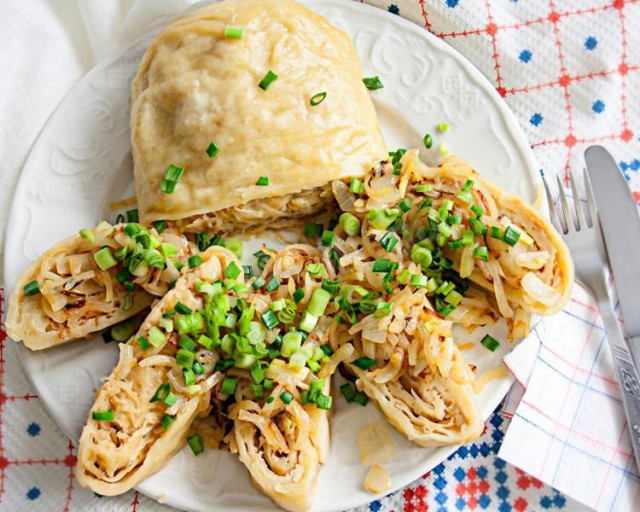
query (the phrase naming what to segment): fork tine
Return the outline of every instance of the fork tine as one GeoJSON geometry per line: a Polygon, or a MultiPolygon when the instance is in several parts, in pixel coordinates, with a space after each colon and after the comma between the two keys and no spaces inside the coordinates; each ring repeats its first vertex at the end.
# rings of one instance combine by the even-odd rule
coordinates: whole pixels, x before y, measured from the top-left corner
{"type": "Polygon", "coordinates": [[[566,235],[571,229],[570,227],[572,223],[572,216],[563,186],[559,176],[556,176],[559,192],[560,203],[562,208],[562,212],[564,219],[560,219],[563,226],[563,231],[566,235]],[[563,225],[563,220],[565,221],[563,225]]]}
{"type": "Polygon", "coordinates": [[[578,190],[577,182],[571,171],[569,171],[570,184],[572,192],[573,197],[573,201],[576,213],[575,226],[577,230],[580,230],[582,226],[586,227],[586,223],[581,200],[578,190]]]}
{"type": "Polygon", "coordinates": [[[542,177],[543,185],[545,190],[551,221],[556,230],[560,232],[562,231],[554,201],[549,188],[546,178],[544,176],[542,177]]]}
{"type": "Polygon", "coordinates": [[[598,217],[595,202],[595,200],[591,184],[586,168],[583,168],[583,177],[586,193],[588,218],[588,226],[593,227],[597,222],[598,217]]]}

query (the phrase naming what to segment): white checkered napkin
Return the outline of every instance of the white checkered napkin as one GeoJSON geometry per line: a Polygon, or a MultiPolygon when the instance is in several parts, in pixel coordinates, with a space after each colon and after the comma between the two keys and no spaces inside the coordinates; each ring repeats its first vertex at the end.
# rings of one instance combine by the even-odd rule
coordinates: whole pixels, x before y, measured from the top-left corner
{"type": "MultiPolygon", "coordinates": [[[[540,349],[529,378],[524,382],[526,390],[515,412],[500,452],[500,457],[578,501],[598,511],[636,511],[640,502],[640,477],[633,458],[625,416],[606,338],[596,306],[589,293],[581,285],[576,285],[571,301],[563,311],[556,315],[545,319],[534,328],[532,335],[540,344],[540,349]]],[[[507,356],[506,363],[516,375],[527,375],[516,353],[516,357],[507,356]]]]}

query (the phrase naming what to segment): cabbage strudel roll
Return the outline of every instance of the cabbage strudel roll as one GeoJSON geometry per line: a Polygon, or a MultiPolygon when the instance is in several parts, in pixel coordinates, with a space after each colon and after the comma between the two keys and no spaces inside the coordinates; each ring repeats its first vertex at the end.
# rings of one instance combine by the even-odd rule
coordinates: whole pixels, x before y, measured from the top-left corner
{"type": "Polygon", "coordinates": [[[178,280],[173,288],[156,304],[135,335],[125,344],[120,344],[120,358],[115,368],[99,390],[79,441],[76,477],[81,485],[101,495],[115,495],[124,493],[164,466],[184,444],[192,423],[199,415],[209,412],[211,391],[223,381],[218,363],[219,358],[214,339],[216,324],[214,313],[216,305],[223,309],[229,298],[214,283],[224,278],[223,272],[230,266],[239,268],[235,255],[220,247],[212,247],[192,260],[193,270],[178,280]]]}
{"type": "Polygon", "coordinates": [[[105,222],[93,229],[82,229],[78,235],[67,238],[50,249],[25,271],[16,284],[10,297],[6,323],[8,335],[16,341],[22,341],[30,350],[40,350],[82,338],[132,317],[152,304],[154,299],[165,294],[171,283],[180,276],[180,269],[186,266],[189,258],[197,253],[197,247],[171,229],[158,233],[155,228],[147,228],[135,223],[112,225],[105,222]]]}
{"type": "Polygon", "coordinates": [[[148,48],[132,85],[131,116],[132,145],[136,192],[144,222],[160,219],[178,220],[182,230],[193,232],[208,230],[222,233],[253,228],[281,227],[295,219],[324,211],[332,201],[330,184],[333,179],[364,174],[370,163],[386,157],[387,153],[369,91],[365,88],[356,52],[348,35],[329,24],[325,19],[291,0],[233,0],[211,3],[171,23],[148,48]]]}

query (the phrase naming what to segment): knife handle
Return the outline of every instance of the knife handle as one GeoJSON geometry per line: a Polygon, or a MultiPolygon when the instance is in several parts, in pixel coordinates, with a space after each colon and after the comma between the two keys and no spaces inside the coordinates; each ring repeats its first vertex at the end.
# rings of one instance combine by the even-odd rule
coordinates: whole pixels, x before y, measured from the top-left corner
{"type": "Polygon", "coordinates": [[[607,293],[606,297],[598,296],[598,304],[610,347],[615,370],[618,380],[624,409],[628,424],[631,442],[636,463],[636,467],[640,470],[640,377],[624,338],[607,293]]]}

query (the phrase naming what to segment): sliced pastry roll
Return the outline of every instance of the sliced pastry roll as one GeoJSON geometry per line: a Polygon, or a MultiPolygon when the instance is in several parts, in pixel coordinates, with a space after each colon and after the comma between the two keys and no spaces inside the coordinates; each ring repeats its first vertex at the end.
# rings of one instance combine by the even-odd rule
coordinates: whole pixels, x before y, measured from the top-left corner
{"type": "Polygon", "coordinates": [[[76,476],[80,484],[102,495],[115,495],[124,493],[161,468],[184,444],[192,423],[199,414],[208,412],[212,390],[223,381],[214,340],[216,332],[216,313],[223,310],[229,299],[214,282],[224,279],[223,271],[231,266],[238,268],[236,257],[224,248],[214,247],[202,253],[197,268],[178,280],[175,285],[154,307],[136,334],[125,344],[121,344],[119,362],[98,392],[79,442],[76,476]]]}
{"type": "Polygon", "coordinates": [[[419,251],[431,251],[440,246],[445,256],[450,259],[462,278],[467,278],[476,285],[493,293],[501,316],[518,323],[517,310],[521,309],[528,313],[552,314],[560,310],[569,299],[574,277],[573,265],[568,249],[556,231],[542,215],[521,199],[489,183],[460,158],[448,157],[436,168],[428,167],[406,154],[403,168],[409,173],[413,172],[405,193],[411,208],[406,217],[408,226],[419,251]]]}
{"type": "Polygon", "coordinates": [[[148,229],[138,224],[120,224],[113,227],[104,221],[97,228],[81,230],[80,234],[65,239],[44,254],[21,275],[10,297],[6,323],[8,335],[33,350],[45,349],[84,337],[120,322],[138,313],[150,305],[156,297],[164,295],[172,282],[180,276],[180,269],[187,264],[189,257],[197,253],[197,248],[185,238],[169,230],[159,233],[154,228],[148,229]]]}

